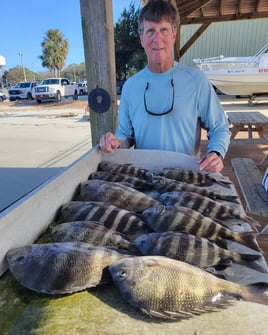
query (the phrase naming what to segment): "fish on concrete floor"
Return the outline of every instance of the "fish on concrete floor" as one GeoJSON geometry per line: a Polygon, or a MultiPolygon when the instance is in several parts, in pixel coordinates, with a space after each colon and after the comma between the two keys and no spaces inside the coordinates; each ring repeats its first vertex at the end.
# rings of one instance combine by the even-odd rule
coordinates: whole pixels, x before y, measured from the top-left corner
{"type": "Polygon", "coordinates": [[[257,231],[257,229],[260,225],[257,221],[242,212],[237,208],[230,207],[218,201],[213,200],[208,197],[192,192],[184,192],[186,191],[179,192],[175,191],[171,192],[162,193],[160,197],[161,202],[167,205],[184,206],[192,209],[197,211],[202,214],[202,215],[221,220],[234,218],[242,220],[248,223],[257,231]]]}
{"type": "Polygon", "coordinates": [[[150,316],[166,319],[178,319],[189,318],[210,311],[214,311],[218,308],[225,308],[231,304],[232,299],[240,299],[257,303],[268,305],[268,296],[264,294],[262,290],[254,286],[243,286],[236,283],[218,278],[206,271],[190,264],[162,256],[138,256],[130,258],[118,260],[109,266],[114,282],[119,289],[123,298],[133,306],[139,309],[150,316]]]}
{"type": "Polygon", "coordinates": [[[96,247],[86,243],[80,242],[66,242],[64,243],[57,243],[35,244],[16,248],[9,250],[6,257],[10,271],[19,283],[26,288],[37,292],[49,294],[68,294],[110,282],[111,278],[109,274],[108,267],[116,260],[130,256],[105,247],[96,247]]]}
{"type": "Polygon", "coordinates": [[[204,268],[220,265],[231,265],[231,261],[241,265],[246,266],[260,272],[266,273],[268,269],[266,269],[254,261],[255,261],[261,258],[261,254],[240,254],[220,247],[207,239],[203,238],[183,232],[169,232],[163,233],[152,233],[144,234],[136,238],[134,241],[136,248],[143,255],[155,255],[164,256],[186,262],[193,265],[204,268]]]}
{"type": "Polygon", "coordinates": [[[97,221],[102,224],[107,228],[120,232],[128,236],[128,237],[137,235],[152,231],[144,221],[138,216],[133,212],[122,209],[108,203],[102,202],[97,202],[91,201],[87,202],[79,201],[73,201],[65,203],[61,207],[59,213],[60,218],[63,222],[80,221],[86,221],[90,220],[97,221]]]}
{"type": "Polygon", "coordinates": [[[155,205],[161,203],[149,195],[137,190],[132,187],[127,186],[120,183],[98,180],[89,180],[80,184],[80,199],[84,201],[98,201],[107,202],[112,204],[118,207],[126,210],[140,212],[147,208],[155,205]]]}
{"type": "Polygon", "coordinates": [[[197,211],[183,206],[169,206],[159,205],[146,209],[143,213],[143,217],[148,226],[152,228],[156,232],[162,232],[173,231],[184,232],[201,237],[206,238],[217,243],[218,244],[223,245],[225,240],[231,240],[244,245],[259,252],[261,251],[256,239],[256,234],[254,231],[242,232],[236,232],[219,223],[219,221],[214,220],[201,214],[197,211]]]}
{"type": "Polygon", "coordinates": [[[51,237],[54,242],[83,242],[92,244],[98,246],[110,246],[115,247],[121,249],[125,249],[131,252],[136,253],[136,249],[133,243],[128,240],[127,236],[112,229],[108,229],[97,221],[75,221],[73,222],[66,222],[58,225],[53,228],[51,232],[51,237]]]}
{"type": "Polygon", "coordinates": [[[113,162],[103,161],[98,164],[97,171],[108,171],[114,173],[128,174],[134,176],[139,177],[146,178],[146,173],[147,175],[148,170],[140,167],[135,166],[131,164],[120,164],[113,162]]]}
{"type": "Polygon", "coordinates": [[[116,182],[126,183],[132,185],[135,189],[142,190],[149,190],[153,189],[153,185],[151,181],[151,179],[147,179],[125,174],[113,173],[106,171],[97,171],[90,174],[89,179],[96,179],[109,181],[116,182]]]}
{"type": "Polygon", "coordinates": [[[165,168],[161,169],[149,170],[147,174],[148,177],[157,176],[163,176],[167,178],[176,180],[177,181],[184,182],[200,186],[209,186],[214,184],[215,183],[220,185],[226,188],[230,188],[231,182],[231,181],[226,180],[221,177],[216,177],[215,174],[203,173],[205,172],[191,170],[187,169],[177,168],[179,167],[174,167],[172,168],[165,168]]]}
{"type": "Polygon", "coordinates": [[[196,193],[200,195],[205,196],[214,200],[223,200],[236,203],[239,203],[238,198],[238,196],[234,195],[222,194],[224,193],[211,191],[210,189],[185,182],[182,182],[174,180],[161,176],[154,176],[151,178],[153,184],[157,190],[161,193],[176,191],[179,192],[185,191],[183,192],[191,192],[196,193]]]}

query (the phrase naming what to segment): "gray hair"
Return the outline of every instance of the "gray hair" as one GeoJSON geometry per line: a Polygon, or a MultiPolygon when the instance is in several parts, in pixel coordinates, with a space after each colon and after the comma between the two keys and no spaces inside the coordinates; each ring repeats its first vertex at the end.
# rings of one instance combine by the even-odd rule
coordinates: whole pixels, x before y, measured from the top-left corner
{"type": "Polygon", "coordinates": [[[160,21],[164,20],[168,22],[172,25],[173,29],[177,28],[180,20],[179,17],[177,10],[169,0],[148,0],[146,4],[142,8],[139,15],[138,26],[139,24],[139,33],[143,32],[143,24],[144,20],[147,21],[151,21],[157,23],[162,22],[160,21]]]}

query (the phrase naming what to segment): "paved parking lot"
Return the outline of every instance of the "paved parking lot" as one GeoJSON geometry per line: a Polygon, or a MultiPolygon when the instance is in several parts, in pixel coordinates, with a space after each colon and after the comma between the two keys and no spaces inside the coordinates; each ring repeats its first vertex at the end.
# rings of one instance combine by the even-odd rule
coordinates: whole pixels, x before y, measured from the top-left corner
{"type": "Polygon", "coordinates": [[[0,103],[0,140],[1,144],[0,149],[0,211],[5,208],[49,178],[53,176],[70,164],[91,148],[91,140],[89,119],[84,115],[87,102],[85,97],[79,97],[79,101],[67,100],[59,104],[51,103],[37,104],[33,101],[17,102],[16,103],[7,101],[0,103]]]}

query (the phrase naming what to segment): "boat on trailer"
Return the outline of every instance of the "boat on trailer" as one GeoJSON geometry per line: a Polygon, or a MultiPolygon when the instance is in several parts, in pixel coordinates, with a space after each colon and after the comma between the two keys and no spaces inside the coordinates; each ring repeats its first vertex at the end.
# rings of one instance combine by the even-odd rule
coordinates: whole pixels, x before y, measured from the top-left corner
{"type": "Polygon", "coordinates": [[[254,102],[257,96],[268,95],[268,42],[253,56],[249,57],[226,57],[222,56],[206,58],[202,59],[198,58],[193,60],[194,64],[207,75],[208,78],[212,85],[223,93],[228,95],[243,96],[248,96],[250,103],[254,102]]]}

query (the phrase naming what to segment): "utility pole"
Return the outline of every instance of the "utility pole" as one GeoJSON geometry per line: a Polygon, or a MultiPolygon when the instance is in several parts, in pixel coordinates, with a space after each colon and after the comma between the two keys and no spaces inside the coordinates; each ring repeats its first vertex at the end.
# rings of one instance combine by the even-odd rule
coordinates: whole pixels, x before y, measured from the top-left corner
{"type": "MultiPolygon", "coordinates": [[[[81,13],[83,37],[88,90],[89,94],[93,90],[97,88],[103,89],[110,95],[111,105],[107,111],[102,113],[95,112],[91,105],[90,107],[91,112],[90,119],[91,133],[93,146],[99,143],[100,136],[109,131],[115,131],[117,120],[117,107],[116,84],[115,58],[114,41],[114,33],[112,7],[112,0],[80,0],[81,13]]],[[[102,102],[105,102],[103,98],[102,102]]]]}
{"type": "Polygon", "coordinates": [[[23,58],[24,55],[23,52],[21,52],[17,54],[21,57],[21,64],[23,71],[24,79],[25,83],[27,81],[26,76],[24,65],[23,58]]]}

